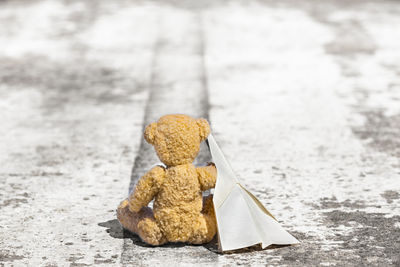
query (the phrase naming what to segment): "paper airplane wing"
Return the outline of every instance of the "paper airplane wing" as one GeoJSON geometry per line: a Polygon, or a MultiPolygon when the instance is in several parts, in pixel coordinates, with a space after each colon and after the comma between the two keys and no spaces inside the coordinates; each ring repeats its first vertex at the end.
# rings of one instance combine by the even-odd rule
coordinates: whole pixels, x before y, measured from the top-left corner
{"type": "Polygon", "coordinates": [[[240,184],[211,133],[208,138],[208,143],[210,151],[218,172],[218,175],[213,199],[218,227],[218,233],[220,249],[223,251],[233,250],[251,246],[257,244],[261,244],[263,249],[272,244],[286,245],[287,244],[296,244],[300,242],[282,228],[282,227],[260,202],[260,201],[240,184]]]}

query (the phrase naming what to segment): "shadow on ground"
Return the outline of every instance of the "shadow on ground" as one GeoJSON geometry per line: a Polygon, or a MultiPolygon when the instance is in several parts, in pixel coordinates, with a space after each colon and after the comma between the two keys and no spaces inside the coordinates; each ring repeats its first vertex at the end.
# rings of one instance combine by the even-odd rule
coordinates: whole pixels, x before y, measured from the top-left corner
{"type": "MultiPolygon", "coordinates": [[[[261,245],[256,245],[251,247],[230,251],[222,253],[218,248],[218,241],[216,236],[212,241],[206,244],[201,245],[197,245],[182,243],[169,243],[162,246],[162,247],[167,248],[178,248],[188,246],[202,246],[211,252],[218,254],[236,254],[249,253],[257,251],[276,249],[286,247],[291,245],[271,245],[264,249],[262,249],[261,245]]],[[[135,234],[122,228],[122,227],[116,218],[105,222],[98,223],[99,226],[107,228],[106,231],[111,237],[118,239],[130,239],[133,243],[135,245],[143,247],[154,247],[149,245],[144,242],[135,234]]]]}
{"type": "MultiPolygon", "coordinates": [[[[111,237],[119,239],[131,239],[134,245],[135,245],[143,247],[154,247],[144,242],[135,234],[122,228],[122,227],[116,218],[112,220],[106,221],[107,222],[98,223],[99,226],[107,228],[106,231],[111,237]]],[[[191,245],[183,243],[169,243],[162,246],[168,248],[168,247],[175,248],[183,247],[187,246],[191,246],[191,245]]],[[[218,248],[217,245],[216,245],[215,249],[217,252],[218,248]]],[[[212,243],[211,241],[209,244],[212,243]]],[[[213,247],[212,244],[211,247],[213,247]]]]}

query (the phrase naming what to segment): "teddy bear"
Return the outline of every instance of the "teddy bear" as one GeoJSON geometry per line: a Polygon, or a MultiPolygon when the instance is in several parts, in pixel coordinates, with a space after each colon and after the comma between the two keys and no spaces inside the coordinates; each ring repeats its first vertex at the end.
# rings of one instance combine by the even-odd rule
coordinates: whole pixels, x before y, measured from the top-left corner
{"type": "Polygon", "coordinates": [[[211,194],[207,197],[202,197],[202,191],[208,190],[215,187],[217,175],[216,166],[212,163],[202,167],[195,167],[193,162],[200,150],[200,143],[206,139],[210,132],[209,123],[204,118],[196,119],[186,115],[176,114],[163,116],[156,122],[150,124],[145,128],[144,135],[145,140],[153,146],[158,157],[165,166],[155,166],[140,178],[135,188],[128,198],[121,202],[117,210],[117,217],[122,227],[136,234],[145,242],[156,247],[169,242],[183,242],[193,244],[201,244],[210,242],[216,234],[217,228],[211,194]],[[147,206],[154,198],[153,209],[147,206]]]}

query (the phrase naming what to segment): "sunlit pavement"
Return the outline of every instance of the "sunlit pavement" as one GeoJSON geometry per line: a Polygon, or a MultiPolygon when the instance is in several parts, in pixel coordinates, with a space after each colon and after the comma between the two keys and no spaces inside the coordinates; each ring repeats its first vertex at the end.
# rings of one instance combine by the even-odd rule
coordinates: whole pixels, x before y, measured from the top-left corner
{"type": "MultiPolygon", "coordinates": [[[[400,264],[400,41],[400,2],[392,1],[274,1],[204,1],[196,4],[186,1],[50,1],[1,1],[0,7],[0,266],[85,266],[89,265],[184,266],[274,265],[279,266],[387,266],[400,264]],[[155,154],[142,138],[143,126],[168,113],[182,113],[209,119],[215,137],[244,185],[259,198],[284,227],[302,242],[299,246],[260,250],[251,249],[232,254],[217,254],[215,242],[204,246],[192,246],[181,244],[150,248],[136,237],[123,231],[116,220],[115,209],[141,175],[158,161],[155,154]]],[[[209,159],[205,150],[201,152],[199,165],[209,159]]]]}

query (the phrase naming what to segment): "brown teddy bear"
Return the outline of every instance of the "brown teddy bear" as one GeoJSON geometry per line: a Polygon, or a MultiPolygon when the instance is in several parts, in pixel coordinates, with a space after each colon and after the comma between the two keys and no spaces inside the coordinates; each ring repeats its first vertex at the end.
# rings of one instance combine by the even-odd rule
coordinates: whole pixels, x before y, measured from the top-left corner
{"type": "Polygon", "coordinates": [[[217,172],[213,164],[203,167],[196,167],[192,164],[200,149],[200,143],[206,139],[210,132],[210,127],[206,119],[195,119],[186,115],[167,115],[162,117],[156,122],[147,126],[144,133],[145,140],[153,145],[160,160],[164,163],[167,167],[158,166],[154,167],[139,180],[133,192],[128,199],[122,201],[117,211],[117,217],[124,228],[139,235],[144,242],[153,245],[161,245],[167,242],[185,242],[195,244],[200,244],[210,242],[216,233],[217,228],[212,200],[212,195],[203,199],[202,191],[215,187],[217,172]],[[146,205],[154,199],[153,210],[146,205]]]}

